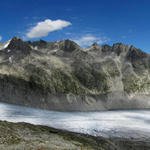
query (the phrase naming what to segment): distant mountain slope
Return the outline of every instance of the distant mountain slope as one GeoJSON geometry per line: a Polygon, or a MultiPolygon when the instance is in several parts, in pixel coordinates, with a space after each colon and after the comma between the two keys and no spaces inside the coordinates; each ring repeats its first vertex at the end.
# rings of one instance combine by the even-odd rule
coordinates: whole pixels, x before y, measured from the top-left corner
{"type": "Polygon", "coordinates": [[[34,42],[23,42],[19,37],[15,37],[4,44],[0,44],[0,97],[1,101],[29,106],[37,107],[47,109],[70,111],[79,110],[83,111],[94,110],[121,109],[133,108],[137,109],[150,108],[150,55],[132,46],[125,45],[120,43],[116,43],[112,47],[108,45],[104,45],[101,47],[96,43],[87,48],[82,48],[74,42],[70,40],[64,40],[57,42],[46,42],[42,40],[34,42]]]}

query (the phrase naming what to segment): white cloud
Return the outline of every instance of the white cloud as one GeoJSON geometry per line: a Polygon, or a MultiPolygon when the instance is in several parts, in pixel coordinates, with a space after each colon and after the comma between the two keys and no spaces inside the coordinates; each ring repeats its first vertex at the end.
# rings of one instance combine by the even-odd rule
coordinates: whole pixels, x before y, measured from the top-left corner
{"type": "Polygon", "coordinates": [[[70,25],[71,25],[71,23],[67,21],[58,19],[59,20],[53,20],[55,21],[48,19],[46,19],[46,20],[42,22],[39,22],[35,25],[37,26],[32,27],[26,35],[27,38],[37,38],[46,36],[51,32],[58,30],[59,30],[70,25]]]}
{"type": "Polygon", "coordinates": [[[97,44],[102,44],[108,41],[109,40],[105,37],[98,37],[91,35],[86,35],[78,39],[72,40],[74,41],[81,46],[85,47],[91,45],[95,42],[99,43],[97,44]]]}
{"type": "Polygon", "coordinates": [[[0,42],[2,40],[2,36],[0,36],[0,42]]]}

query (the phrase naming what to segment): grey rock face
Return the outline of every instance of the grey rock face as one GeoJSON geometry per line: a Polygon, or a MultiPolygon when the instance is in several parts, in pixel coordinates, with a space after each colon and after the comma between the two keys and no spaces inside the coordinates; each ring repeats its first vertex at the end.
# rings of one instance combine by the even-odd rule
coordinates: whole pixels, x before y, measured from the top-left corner
{"type": "Polygon", "coordinates": [[[132,46],[125,45],[121,43],[117,43],[112,46],[104,45],[101,47],[96,43],[87,48],[82,48],[74,42],[70,40],[63,40],[59,42],[46,42],[41,40],[36,42],[24,42],[15,36],[4,48],[0,50],[0,99],[5,102],[18,104],[48,109],[71,111],[82,110],[80,111],[96,110],[119,109],[137,109],[150,108],[150,56],[146,53],[132,46]]]}
{"type": "Polygon", "coordinates": [[[28,44],[33,46],[34,47],[42,48],[46,48],[47,44],[47,42],[43,40],[39,40],[41,41],[30,42],[30,41],[27,42],[28,44]]]}
{"type": "Polygon", "coordinates": [[[71,52],[75,50],[80,48],[76,43],[70,40],[62,40],[64,41],[60,41],[59,44],[59,48],[64,51],[69,52],[71,52]]]}
{"type": "Polygon", "coordinates": [[[27,54],[29,54],[31,50],[30,46],[26,43],[21,40],[20,38],[16,37],[15,37],[12,39],[11,40],[7,48],[5,49],[9,50],[8,49],[14,52],[20,51],[20,53],[27,54]]]}

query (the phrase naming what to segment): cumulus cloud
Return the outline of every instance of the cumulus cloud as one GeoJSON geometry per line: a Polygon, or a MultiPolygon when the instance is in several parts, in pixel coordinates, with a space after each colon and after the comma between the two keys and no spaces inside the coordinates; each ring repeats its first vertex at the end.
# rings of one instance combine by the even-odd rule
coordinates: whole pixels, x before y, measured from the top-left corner
{"type": "Polygon", "coordinates": [[[83,36],[81,38],[77,39],[74,40],[74,41],[81,46],[85,47],[91,45],[95,42],[99,43],[97,44],[102,44],[108,41],[109,40],[105,37],[98,37],[91,35],[87,35],[83,36]]]}
{"type": "Polygon", "coordinates": [[[37,38],[46,36],[51,32],[58,30],[63,29],[63,28],[68,26],[72,24],[71,23],[67,21],[58,19],[59,20],[54,20],[46,19],[46,20],[42,22],[39,22],[35,25],[37,26],[32,27],[26,35],[27,38],[37,38]]]}
{"type": "Polygon", "coordinates": [[[0,42],[2,40],[2,36],[0,36],[0,42]]]}

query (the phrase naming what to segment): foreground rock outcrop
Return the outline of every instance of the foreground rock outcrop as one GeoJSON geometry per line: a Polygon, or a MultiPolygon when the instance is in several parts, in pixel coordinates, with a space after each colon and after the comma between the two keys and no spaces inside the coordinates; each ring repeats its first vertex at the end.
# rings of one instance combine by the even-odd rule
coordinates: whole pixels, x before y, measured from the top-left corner
{"type": "Polygon", "coordinates": [[[64,40],[57,42],[46,42],[42,40],[35,42],[23,42],[19,37],[14,37],[14,38],[5,43],[0,45],[0,100],[4,102],[47,109],[66,111],[80,111],[98,110],[121,109],[137,109],[150,108],[150,55],[138,49],[133,46],[129,46],[119,43],[114,44],[113,46],[105,45],[101,47],[95,43],[87,48],[82,48],[74,42],[69,40],[64,40]]]}
{"type": "Polygon", "coordinates": [[[124,139],[120,138],[114,139],[106,139],[102,137],[91,137],[93,136],[79,134],[66,131],[59,130],[47,127],[41,126],[35,126],[30,124],[24,123],[12,123],[4,122],[0,121],[0,149],[3,150],[24,150],[22,149],[29,150],[81,150],[149,150],[150,148],[150,141],[137,141],[133,139],[124,139]]]}

